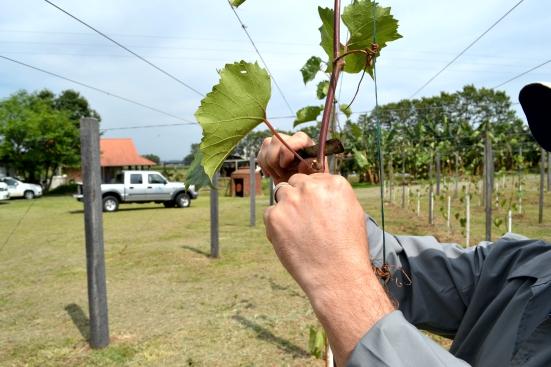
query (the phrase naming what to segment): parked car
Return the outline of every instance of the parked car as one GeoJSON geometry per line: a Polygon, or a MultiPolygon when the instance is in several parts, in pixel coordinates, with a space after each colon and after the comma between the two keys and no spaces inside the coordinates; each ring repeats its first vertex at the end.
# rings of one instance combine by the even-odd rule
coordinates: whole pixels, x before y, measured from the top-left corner
{"type": "Polygon", "coordinates": [[[25,183],[17,179],[10,177],[0,177],[0,182],[7,184],[9,194],[11,198],[22,197],[29,200],[38,197],[42,196],[43,192],[42,188],[40,185],[25,183]]]}
{"type": "MultiPolygon", "coordinates": [[[[103,202],[103,211],[108,212],[112,212],[117,211],[120,203],[145,203],[149,202],[162,203],[166,207],[190,207],[192,199],[196,199],[198,195],[193,185],[186,188],[186,184],[179,182],[170,182],[158,172],[154,171],[124,171],[120,173],[109,183],[101,185],[102,198],[103,202]]],[[[78,186],[78,193],[73,196],[79,201],[83,201],[83,187],[81,183],[78,186]]]]}
{"type": "Polygon", "coordinates": [[[6,183],[2,182],[0,182],[0,201],[3,200],[7,200],[11,197],[10,196],[8,189],[8,185],[6,183]]]}

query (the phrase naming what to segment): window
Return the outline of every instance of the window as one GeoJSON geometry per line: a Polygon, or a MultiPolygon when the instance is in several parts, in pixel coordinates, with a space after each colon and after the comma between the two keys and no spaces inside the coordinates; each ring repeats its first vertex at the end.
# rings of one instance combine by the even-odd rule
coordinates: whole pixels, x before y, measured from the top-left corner
{"type": "Polygon", "coordinates": [[[141,184],[143,183],[142,179],[142,175],[140,174],[131,174],[130,179],[130,183],[133,184],[141,184]]]}
{"type": "Polygon", "coordinates": [[[18,182],[15,180],[11,178],[5,178],[0,181],[6,182],[5,183],[9,186],[17,186],[18,182]]]}
{"type": "Polygon", "coordinates": [[[148,177],[148,183],[151,184],[165,184],[166,182],[163,177],[158,174],[149,174],[148,177]]]}

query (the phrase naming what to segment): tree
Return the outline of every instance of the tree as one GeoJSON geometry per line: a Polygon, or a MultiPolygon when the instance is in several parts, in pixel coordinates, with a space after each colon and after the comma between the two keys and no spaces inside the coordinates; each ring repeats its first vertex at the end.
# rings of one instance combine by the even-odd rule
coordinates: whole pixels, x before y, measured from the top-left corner
{"type": "Polygon", "coordinates": [[[47,89],[37,92],[38,97],[51,105],[51,107],[59,111],[68,111],[70,120],[74,121],[78,129],[80,119],[86,117],[92,117],[101,122],[101,117],[98,112],[91,108],[88,101],[83,97],[81,96],[79,92],[72,90],[63,90],[57,98],[55,94],[47,89]]]}
{"type": "Polygon", "coordinates": [[[190,153],[183,158],[183,163],[186,167],[187,166],[191,165],[194,160],[197,153],[199,151],[200,143],[192,143],[190,149],[190,153]]]}
{"type": "Polygon", "coordinates": [[[38,93],[30,94],[25,91],[20,91],[0,102],[0,159],[6,161],[30,182],[40,182],[41,179],[45,179],[47,190],[57,169],[62,166],[73,166],[79,164],[79,132],[71,118],[69,111],[55,109],[49,101],[43,97],[47,94],[43,91],[38,93]]]}
{"type": "Polygon", "coordinates": [[[152,161],[156,163],[157,165],[160,164],[161,160],[159,156],[154,154],[144,154],[143,157],[152,161]]]}

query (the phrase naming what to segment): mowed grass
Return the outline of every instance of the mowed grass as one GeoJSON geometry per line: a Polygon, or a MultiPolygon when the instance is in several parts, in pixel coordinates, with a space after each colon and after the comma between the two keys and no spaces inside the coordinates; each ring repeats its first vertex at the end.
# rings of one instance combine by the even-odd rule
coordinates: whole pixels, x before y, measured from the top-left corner
{"type": "MultiPolygon", "coordinates": [[[[220,197],[220,259],[210,259],[209,192],[202,192],[188,209],[166,209],[157,204],[124,205],[119,212],[104,215],[106,261],[111,343],[107,349],[93,351],[88,348],[88,312],[82,204],[69,197],[46,197],[34,201],[14,200],[0,204],[0,365],[5,366],[263,366],[322,366],[323,362],[308,355],[308,329],[317,322],[305,296],[278,262],[270,245],[265,238],[262,213],[268,202],[266,195],[258,197],[256,227],[249,227],[249,199],[220,197]]],[[[448,233],[441,218],[435,226],[426,225],[426,217],[418,217],[410,210],[405,210],[394,204],[386,206],[387,230],[394,233],[437,234],[441,240],[462,242],[460,229],[448,233]]],[[[534,191],[526,199],[528,212],[519,221],[528,236],[551,240],[551,226],[533,224],[537,219],[537,207],[532,207],[534,191]]],[[[366,211],[379,219],[379,200],[377,187],[355,190],[366,211]]],[[[473,238],[482,238],[483,218],[479,212],[473,214],[473,238]]],[[[545,223],[551,223],[550,195],[547,194],[545,223]]]]}

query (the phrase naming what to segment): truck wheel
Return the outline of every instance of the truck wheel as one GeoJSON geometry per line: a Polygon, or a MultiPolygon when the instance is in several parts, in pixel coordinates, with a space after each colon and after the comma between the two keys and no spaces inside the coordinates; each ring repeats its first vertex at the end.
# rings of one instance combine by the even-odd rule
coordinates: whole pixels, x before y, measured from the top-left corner
{"type": "Polygon", "coordinates": [[[169,201],[167,201],[163,202],[164,207],[167,208],[173,208],[175,206],[175,202],[171,200],[169,201]]]}
{"type": "Polygon", "coordinates": [[[28,190],[24,192],[24,198],[28,200],[29,200],[33,199],[35,195],[33,191],[29,190],[28,190]]]}
{"type": "Polygon", "coordinates": [[[175,200],[176,204],[179,208],[182,208],[189,207],[191,203],[191,199],[189,195],[186,193],[180,193],[176,198],[175,200]]]}
{"type": "Polygon", "coordinates": [[[117,198],[113,196],[107,196],[103,198],[103,211],[106,212],[114,212],[118,210],[119,202],[117,198]]]}

